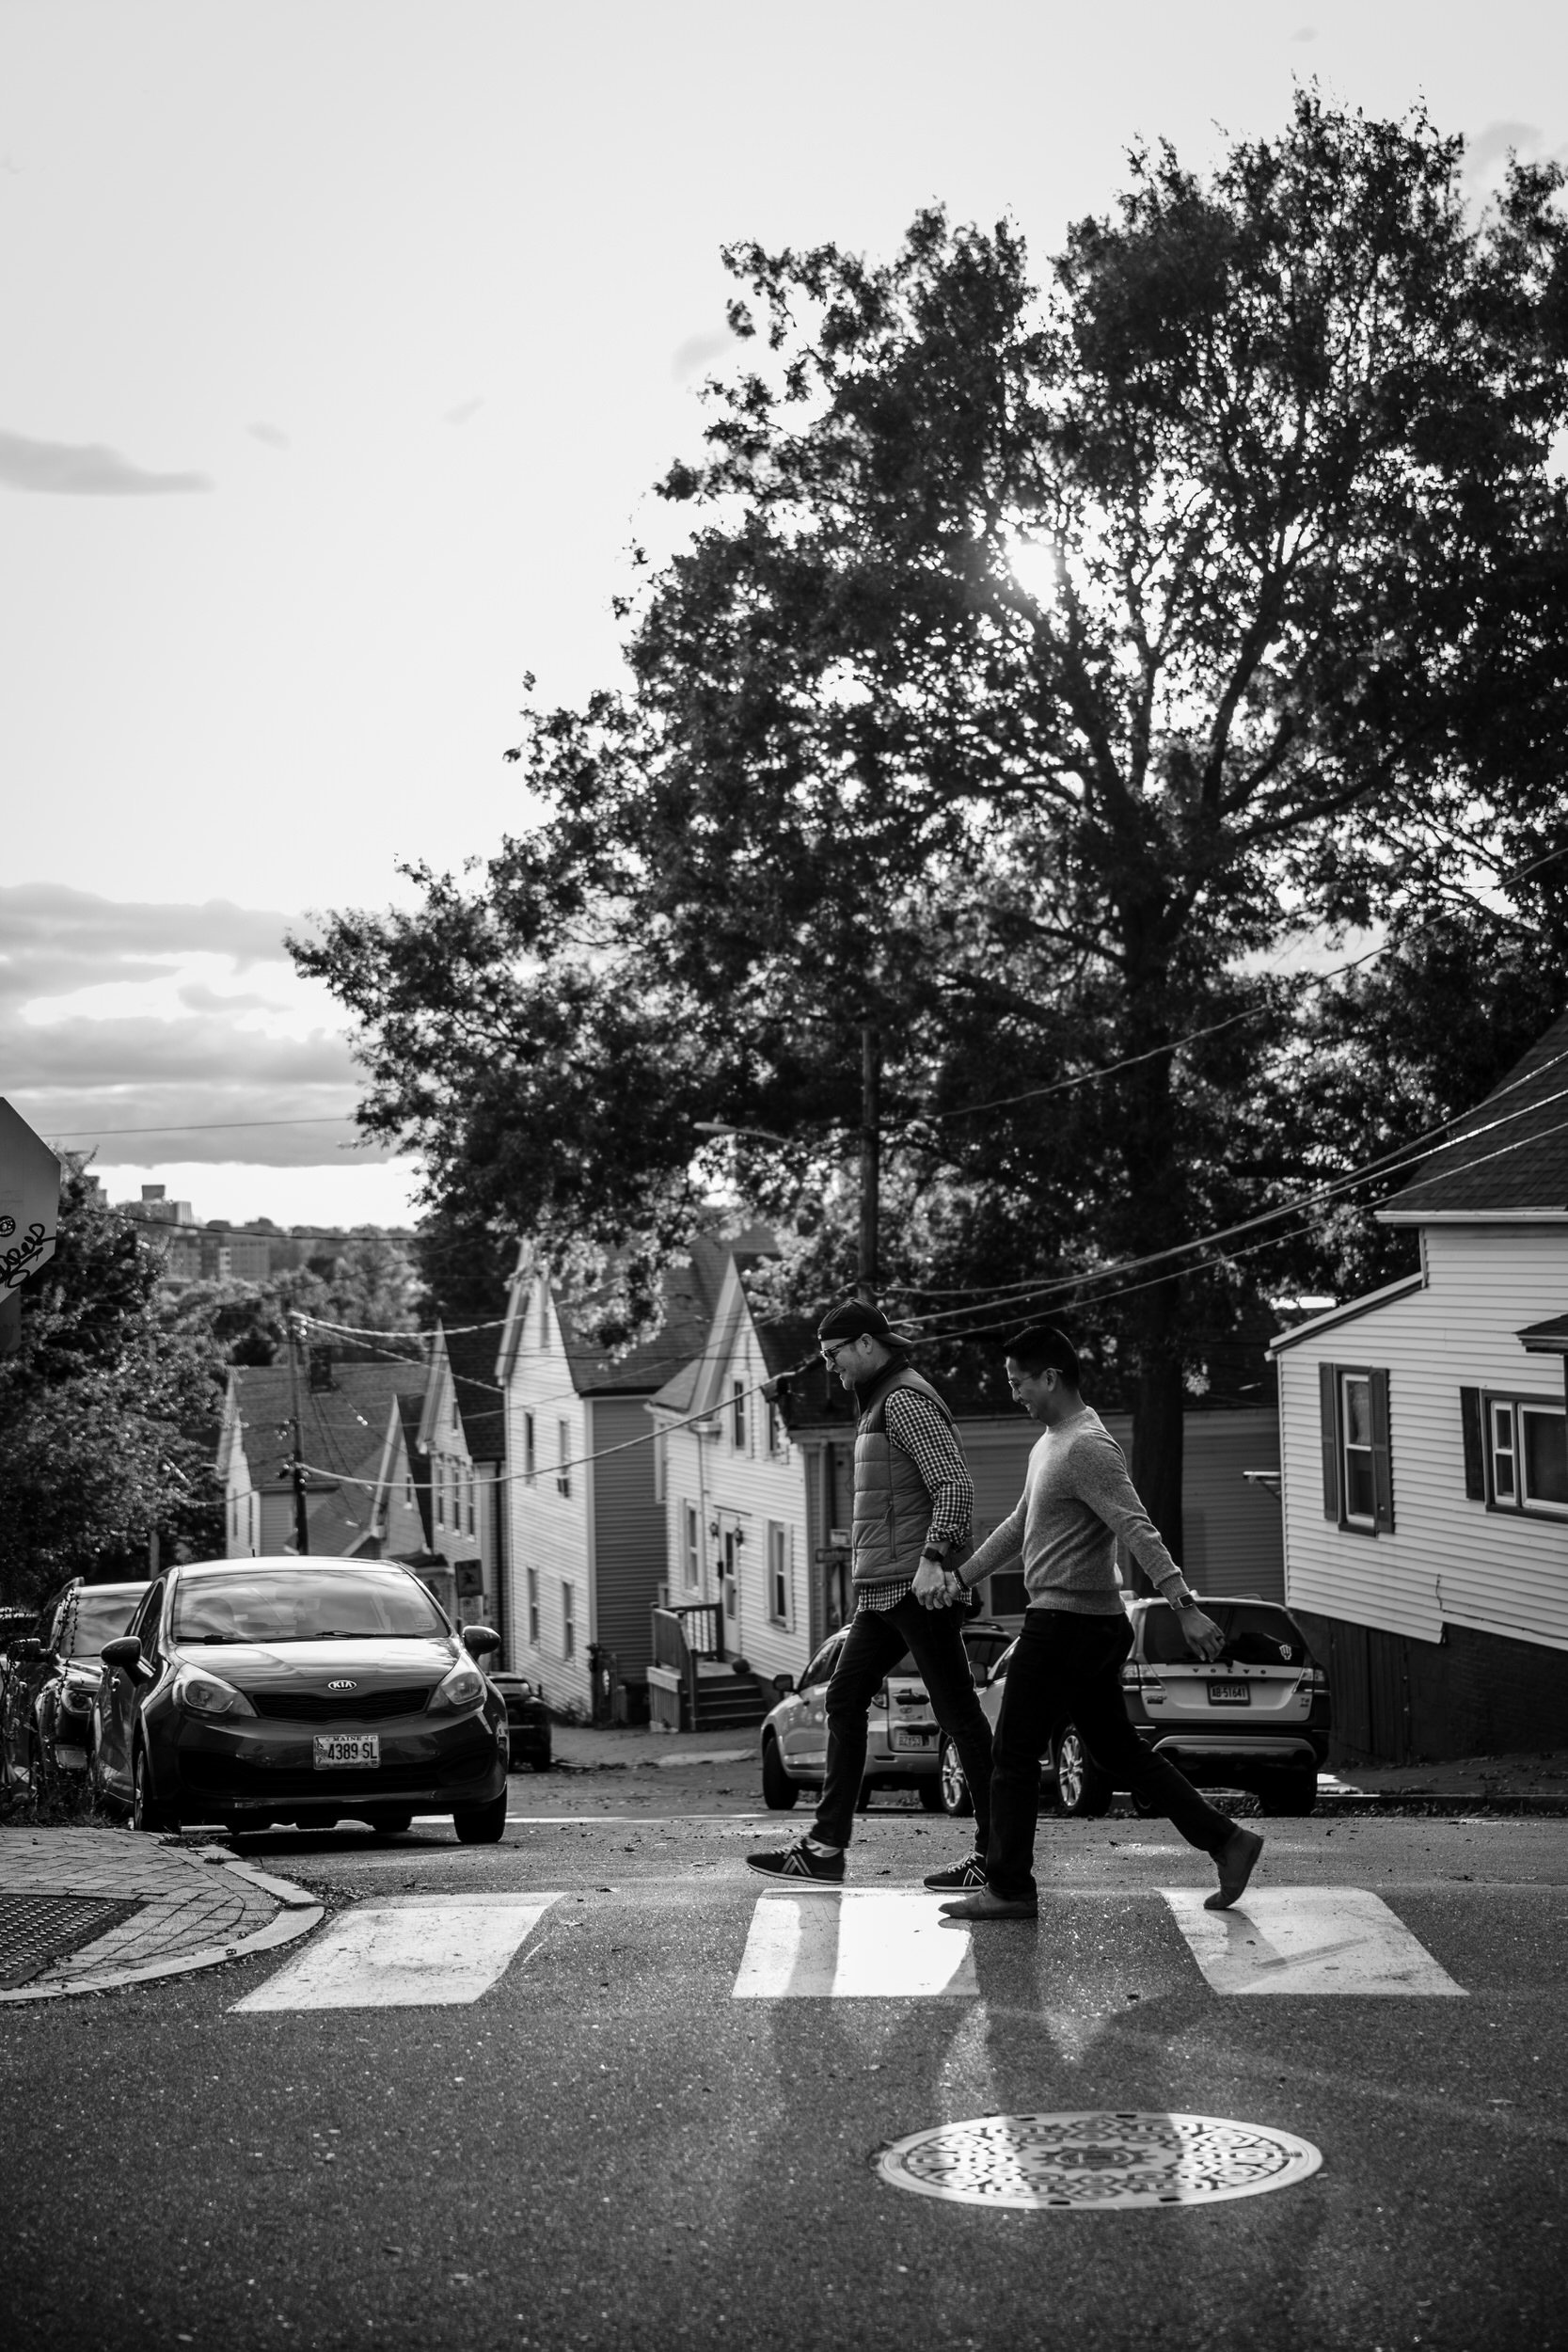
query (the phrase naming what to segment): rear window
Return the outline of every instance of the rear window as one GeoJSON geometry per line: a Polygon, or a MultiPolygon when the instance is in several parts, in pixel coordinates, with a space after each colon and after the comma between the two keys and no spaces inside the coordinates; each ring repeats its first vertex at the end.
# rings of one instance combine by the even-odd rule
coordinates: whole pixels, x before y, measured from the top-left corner
{"type": "MultiPolygon", "coordinates": [[[[1284,1609],[1259,1602],[1206,1600],[1199,1605],[1220,1628],[1225,1638],[1224,1659],[1239,1665],[1307,1667],[1313,1662],[1303,1635],[1284,1609]]],[[[1165,1602],[1152,1604],[1143,1616],[1141,1657],[1152,1665],[1196,1662],[1182,1634],[1176,1612],[1165,1602]]]]}
{"type": "Polygon", "coordinates": [[[336,1638],[428,1638],[447,1633],[447,1623],[430,1597],[415,1580],[397,1571],[284,1569],[251,1573],[241,1571],[182,1577],[177,1591],[171,1638],[188,1643],[274,1643],[336,1638]]]}

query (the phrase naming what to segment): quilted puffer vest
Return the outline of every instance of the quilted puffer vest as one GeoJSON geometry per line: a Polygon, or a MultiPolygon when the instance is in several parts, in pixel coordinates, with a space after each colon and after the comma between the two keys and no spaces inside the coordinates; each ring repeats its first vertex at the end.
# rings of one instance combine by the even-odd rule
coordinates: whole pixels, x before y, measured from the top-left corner
{"type": "Polygon", "coordinates": [[[950,1423],[953,1415],[930,1384],[907,1365],[892,1374],[873,1393],[856,1426],[852,1530],[852,1577],[855,1586],[887,1584],[914,1577],[930,1524],[931,1502],[912,1459],[886,1435],[885,1406],[888,1394],[899,1388],[920,1391],[950,1423]]]}

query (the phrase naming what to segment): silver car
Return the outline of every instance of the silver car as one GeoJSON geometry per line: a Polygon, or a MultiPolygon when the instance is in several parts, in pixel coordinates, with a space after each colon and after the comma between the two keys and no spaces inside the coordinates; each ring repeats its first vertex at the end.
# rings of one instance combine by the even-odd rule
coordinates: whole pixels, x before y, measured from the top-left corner
{"type": "MultiPolygon", "coordinates": [[[[949,1743],[942,1734],[913,1659],[906,1652],[888,1675],[868,1708],[867,1757],[858,1803],[863,1810],[876,1788],[913,1788],[927,1811],[944,1809],[949,1743]]],[[[844,1628],[828,1637],[796,1683],[783,1675],[774,1682],[781,1697],[759,1729],[764,1801],[770,1809],[786,1810],[796,1805],[802,1789],[819,1790],[827,1766],[826,1691],[848,1629],[844,1628]]],[[[975,1619],[962,1629],[975,1685],[983,1685],[994,1662],[1010,1645],[1014,1635],[1005,1625],[975,1619]]]]}

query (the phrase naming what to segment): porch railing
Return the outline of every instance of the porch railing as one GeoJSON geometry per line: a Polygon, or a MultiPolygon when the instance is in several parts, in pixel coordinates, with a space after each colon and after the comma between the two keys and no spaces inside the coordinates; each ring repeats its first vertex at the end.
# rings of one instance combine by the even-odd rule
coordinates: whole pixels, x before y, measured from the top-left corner
{"type": "Polygon", "coordinates": [[[696,1724],[698,1706],[698,1661],[725,1659],[722,1609],[718,1603],[713,1602],[656,1608],[652,1611],[653,1663],[680,1675],[683,1693],[682,1719],[689,1724],[696,1724]]]}

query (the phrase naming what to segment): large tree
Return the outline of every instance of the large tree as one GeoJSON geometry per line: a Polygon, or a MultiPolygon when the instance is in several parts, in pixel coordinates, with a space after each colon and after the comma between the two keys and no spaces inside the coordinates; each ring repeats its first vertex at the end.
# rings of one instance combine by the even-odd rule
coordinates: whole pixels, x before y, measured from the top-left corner
{"type": "Polygon", "coordinates": [[[733,323],[755,362],[710,389],[705,453],[662,484],[691,532],[626,602],[627,684],[531,720],[516,754],[542,815],[470,885],[428,873],[415,915],[341,914],[297,954],[356,1012],[371,1086],[362,1118],[426,1152],[436,1200],[563,1248],[633,1239],[630,1311],[712,1176],[699,1120],[768,1131],[733,1147],[732,1180],[764,1210],[832,1202],[861,1117],[865,1042],[879,1057],[888,1180],[906,1214],[884,1267],[938,1330],[996,1322],[1003,1281],[1046,1285],[1129,1260],[1155,1262],[1104,1313],[1136,1424],[1135,1470],[1160,1525],[1179,1544],[1182,1398],[1206,1322],[1239,1309],[1245,1281],[1161,1255],[1275,1200],[1299,1181],[1293,989],[1256,969],[1287,930],[1399,914],[1461,853],[1475,866],[1549,844],[1563,696],[1564,507],[1545,457],[1565,413],[1565,240],[1556,169],[1513,166],[1503,199],[1478,223],[1463,199],[1460,148],[1425,121],[1372,122],[1302,93],[1281,138],[1237,144],[1207,179],[1163,148],[1135,154],[1116,213],[1077,224],[1038,294],[1015,229],[958,229],[928,212],[884,264],[840,251],[733,250],[733,323]]]}

